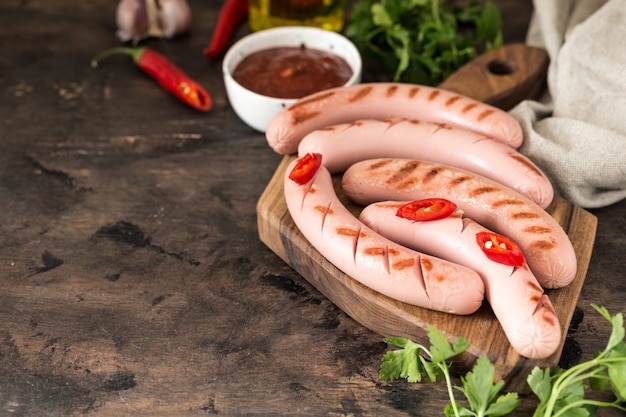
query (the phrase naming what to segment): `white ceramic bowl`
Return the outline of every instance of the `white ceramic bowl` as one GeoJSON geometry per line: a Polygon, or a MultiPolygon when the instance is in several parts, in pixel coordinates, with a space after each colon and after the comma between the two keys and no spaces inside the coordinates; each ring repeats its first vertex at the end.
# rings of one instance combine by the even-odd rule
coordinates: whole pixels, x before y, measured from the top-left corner
{"type": "Polygon", "coordinates": [[[350,66],[353,72],[352,76],[344,85],[348,86],[359,83],[361,79],[362,67],[361,57],[357,49],[352,42],[342,35],[335,32],[310,27],[292,26],[288,26],[259,31],[246,36],[235,43],[227,52],[223,60],[222,69],[227,96],[231,105],[235,112],[247,125],[261,132],[265,132],[267,125],[277,112],[296,101],[296,99],[277,98],[260,95],[243,87],[233,79],[232,73],[238,64],[248,55],[257,51],[274,47],[304,46],[310,48],[332,53],[341,56],[350,66]]]}

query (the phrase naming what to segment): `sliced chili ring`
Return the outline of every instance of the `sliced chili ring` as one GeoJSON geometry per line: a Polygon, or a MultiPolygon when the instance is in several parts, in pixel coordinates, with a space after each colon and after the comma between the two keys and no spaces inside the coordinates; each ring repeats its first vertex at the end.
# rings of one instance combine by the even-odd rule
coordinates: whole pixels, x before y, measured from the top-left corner
{"type": "Polygon", "coordinates": [[[396,216],[415,221],[427,221],[439,219],[447,217],[453,214],[457,208],[456,204],[448,200],[441,198],[429,198],[410,202],[399,207],[396,213],[396,216]]]}
{"type": "Polygon", "coordinates": [[[318,153],[308,153],[298,160],[289,175],[289,179],[290,179],[299,185],[305,184],[312,179],[315,174],[321,165],[322,161],[322,155],[318,153]]]}
{"type": "Polygon", "coordinates": [[[517,244],[508,238],[493,232],[480,232],[476,234],[476,241],[482,250],[489,259],[495,262],[510,266],[519,267],[523,266],[525,263],[525,259],[521,250],[517,244]]]}

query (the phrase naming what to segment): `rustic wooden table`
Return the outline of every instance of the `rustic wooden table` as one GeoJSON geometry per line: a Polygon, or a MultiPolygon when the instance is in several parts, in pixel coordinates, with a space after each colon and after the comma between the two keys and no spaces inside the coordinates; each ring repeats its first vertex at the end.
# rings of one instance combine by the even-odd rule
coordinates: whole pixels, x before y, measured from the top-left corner
{"type": "MultiPolygon", "coordinates": [[[[388,383],[378,379],[378,366],[387,347],[378,335],[355,322],[326,299],[258,240],[255,204],[282,157],[270,151],[262,135],[246,127],[232,111],[225,96],[219,63],[203,57],[221,2],[190,0],[195,20],[190,34],[175,40],[151,40],[145,43],[170,57],[212,92],[215,108],[207,115],[187,108],[138,71],[127,57],[111,57],[95,70],[88,63],[97,52],[120,44],[115,37],[115,0],[69,1],[65,0],[32,1],[8,0],[0,4],[0,381],[0,416],[290,415],[385,416],[441,415],[448,398],[444,385],[388,383]]],[[[600,221],[588,275],[569,334],[561,364],[567,366],[592,357],[607,341],[610,326],[591,309],[590,302],[604,305],[613,313],[625,310],[626,201],[593,212],[600,221]]],[[[506,22],[506,41],[522,41],[530,13],[530,2],[500,2],[506,22]]],[[[525,416],[535,403],[527,397],[514,415],[525,416]]],[[[248,31],[242,26],[237,37],[248,31]]]]}

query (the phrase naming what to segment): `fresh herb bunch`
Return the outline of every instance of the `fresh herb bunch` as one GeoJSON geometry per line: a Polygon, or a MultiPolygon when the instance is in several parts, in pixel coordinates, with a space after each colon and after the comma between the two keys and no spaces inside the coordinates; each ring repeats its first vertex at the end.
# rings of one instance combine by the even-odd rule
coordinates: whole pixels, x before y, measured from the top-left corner
{"type": "MultiPolygon", "coordinates": [[[[429,324],[428,337],[431,345],[429,349],[405,338],[393,337],[383,339],[388,343],[402,349],[386,351],[380,369],[380,379],[387,380],[405,378],[409,382],[421,382],[425,375],[432,383],[445,378],[451,403],[445,408],[444,413],[447,417],[473,416],[480,417],[490,416],[495,417],[506,415],[513,411],[520,403],[517,392],[498,395],[504,385],[504,380],[494,384],[494,366],[486,356],[480,356],[471,371],[461,378],[462,387],[452,386],[449,360],[468,349],[469,345],[464,337],[457,338],[451,345],[443,333],[429,324]],[[464,395],[467,407],[456,401],[453,390],[458,390],[464,395]]],[[[532,417],[586,417],[595,415],[599,407],[611,407],[626,412],[626,349],[623,316],[620,312],[612,317],[606,308],[592,304],[595,310],[611,323],[612,331],[605,349],[595,355],[594,359],[581,363],[566,370],[557,367],[553,370],[535,367],[526,381],[540,401],[532,417]],[[615,397],[613,402],[584,398],[588,389],[603,393],[609,386],[615,397]]]]}
{"type": "Polygon", "coordinates": [[[393,81],[429,85],[437,85],[464,64],[477,56],[479,50],[489,50],[502,45],[501,16],[496,6],[489,0],[482,4],[473,2],[464,6],[450,6],[443,0],[382,0],[375,2],[368,0],[359,0],[354,6],[344,32],[346,36],[352,39],[363,56],[364,62],[385,73],[393,74],[393,81]]]}

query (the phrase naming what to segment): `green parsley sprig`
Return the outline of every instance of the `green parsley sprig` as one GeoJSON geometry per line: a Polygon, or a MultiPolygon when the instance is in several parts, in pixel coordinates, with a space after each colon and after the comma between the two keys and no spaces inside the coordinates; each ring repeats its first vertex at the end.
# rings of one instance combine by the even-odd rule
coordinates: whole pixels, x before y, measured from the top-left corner
{"type": "MultiPolygon", "coordinates": [[[[402,337],[391,337],[383,339],[389,344],[401,348],[386,352],[382,360],[379,377],[384,380],[404,378],[409,382],[421,382],[425,375],[432,383],[445,379],[451,403],[443,410],[447,417],[473,416],[478,417],[494,417],[503,416],[513,411],[520,403],[517,393],[512,392],[499,395],[505,381],[494,383],[494,366],[486,356],[479,357],[471,371],[461,377],[462,387],[454,386],[449,372],[451,359],[469,348],[465,337],[459,337],[450,344],[444,334],[433,326],[428,325],[429,348],[402,337]],[[460,391],[465,398],[466,407],[455,399],[454,390],[460,391]]],[[[612,407],[626,412],[626,349],[623,316],[620,312],[612,317],[606,308],[592,304],[593,308],[611,323],[612,331],[605,349],[595,355],[594,359],[581,363],[566,370],[557,367],[553,369],[535,367],[526,380],[539,401],[533,417],[586,417],[595,415],[599,407],[612,407]],[[603,393],[609,387],[615,398],[612,402],[585,398],[588,389],[603,393]]]]}
{"type": "Polygon", "coordinates": [[[431,85],[437,85],[468,61],[477,56],[477,50],[488,50],[502,45],[501,16],[496,6],[489,0],[483,4],[473,2],[465,6],[457,7],[449,6],[444,0],[380,0],[376,2],[369,0],[359,0],[354,6],[344,32],[346,36],[352,39],[363,56],[365,62],[386,73],[393,74],[392,81],[431,85]]]}

